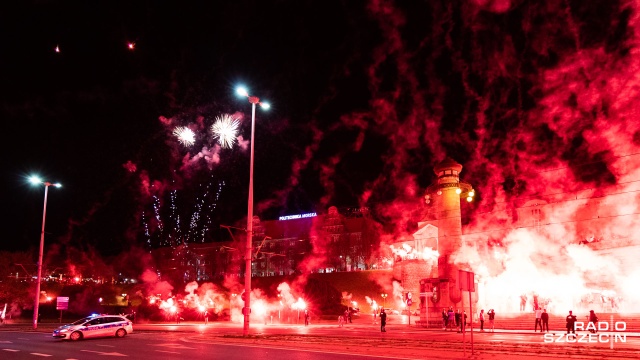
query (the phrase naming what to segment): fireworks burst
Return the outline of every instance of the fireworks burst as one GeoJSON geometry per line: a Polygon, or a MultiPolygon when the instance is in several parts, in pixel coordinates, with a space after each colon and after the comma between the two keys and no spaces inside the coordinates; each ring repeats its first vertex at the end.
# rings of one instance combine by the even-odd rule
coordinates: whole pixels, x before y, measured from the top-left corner
{"type": "Polygon", "coordinates": [[[195,133],[190,129],[186,127],[176,127],[178,128],[174,129],[173,134],[177,137],[179,142],[185,146],[190,146],[194,144],[195,142],[195,133]]]}
{"type": "Polygon", "coordinates": [[[231,148],[236,141],[237,133],[239,125],[239,120],[232,117],[228,115],[224,115],[216,118],[216,122],[212,125],[211,130],[213,134],[214,138],[217,138],[220,145],[224,148],[231,148]]]}

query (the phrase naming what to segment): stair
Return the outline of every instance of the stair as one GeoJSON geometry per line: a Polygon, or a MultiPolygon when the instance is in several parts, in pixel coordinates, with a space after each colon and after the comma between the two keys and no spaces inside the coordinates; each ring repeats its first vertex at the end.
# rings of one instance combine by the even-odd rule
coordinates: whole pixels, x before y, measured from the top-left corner
{"type": "MultiPolygon", "coordinates": [[[[535,315],[532,313],[514,313],[512,314],[496,314],[495,325],[495,329],[529,331],[533,332],[535,325],[535,315]]],[[[640,332],[640,313],[629,314],[611,313],[599,313],[598,317],[601,323],[605,321],[610,322],[613,315],[613,322],[625,322],[627,332],[640,332]]],[[[550,331],[566,331],[566,315],[558,315],[550,314],[549,323],[549,327],[550,331]]],[[[420,319],[414,323],[418,326],[433,328],[442,328],[442,322],[440,319],[434,320],[429,318],[429,327],[424,319],[420,319]]],[[[576,314],[578,321],[584,321],[586,327],[588,322],[587,318],[587,314],[576,314]]],[[[474,329],[479,328],[479,322],[473,322],[474,329]]],[[[485,319],[485,331],[489,326],[489,321],[485,319]]],[[[608,326],[612,328],[612,323],[608,326]]]]}

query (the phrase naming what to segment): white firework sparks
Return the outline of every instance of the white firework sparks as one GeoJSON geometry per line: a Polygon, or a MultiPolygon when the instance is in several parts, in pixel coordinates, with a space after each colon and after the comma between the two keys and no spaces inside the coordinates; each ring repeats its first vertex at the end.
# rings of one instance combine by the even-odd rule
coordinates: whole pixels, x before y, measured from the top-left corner
{"type": "Polygon", "coordinates": [[[216,122],[212,125],[211,130],[213,134],[214,138],[217,138],[220,145],[224,148],[231,148],[237,140],[237,132],[240,124],[239,120],[232,117],[228,115],[224,115],[216,118],[216,122]]]}
{"type": "Polygon", "coordinates": [[[177,137],[179,142],[184,145],[186,146],[190,146],[194,144],[195,142],[195,134],[192,130],[187,127],[178,127],[174,129],[173,134],[177,137]]]}

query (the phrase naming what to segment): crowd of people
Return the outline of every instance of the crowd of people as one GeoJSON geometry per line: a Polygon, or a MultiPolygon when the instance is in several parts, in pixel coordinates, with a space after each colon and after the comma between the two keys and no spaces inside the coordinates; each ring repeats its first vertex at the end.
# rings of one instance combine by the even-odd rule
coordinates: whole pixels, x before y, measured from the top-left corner
{"type": "Polygon", "coordinates": [[[454,313],[453,306],[448,309],[443,309],[442,312],[443,325],[443,329],[453,331],[453,327],[455,326],[456,331],[460,333],[465,330],[467,323],[467,316],[466,311],[462,311],[458,308],[454,313]]]}
{"type": "MultiPolygon", "coordinates": [[[[442,309],[442,328],[446,331],[454,331],[454,328],[458,333],[465,332],[468,324],[468,317],[466,311],[459,309],[454,310],[452,307],[442,309]]],[[[495,332],[496,311],[492,309],[485,313],[483,308],[476,314],[480,332],[485,332],[485,322],[488,321],[487,331],[495,332]]],[[[550,316],[546,308],[537,307],[533,312],[535,317],[534,332],[537,332],[539,327],[540,332],[549,332],[549,322],[550,316]]],[[[384,308],[380,308],[374,317],[374,324],[377,324],[376,317],[380,319],[380,326],[381,332],[386,332],[387,314],[384,308]]],[[[573,314],[573,311],[569,311],[569,313],[566,317],[566,326],[567,334],[571,333],[575,333],[575,325],[577,321],[577,317],[573,314]]],[[[598,318],[593,309],[587,317],[589,324],[586,329],[592,332],[597,332],[597,328],[598,318]]],[[[339,327],[343,327],[345,323],[351,322],[349,311],[345,311],[345,314],[339,316],[339,327]]],[[[304,325],[308,325],[307,320],[304,325]]]]}

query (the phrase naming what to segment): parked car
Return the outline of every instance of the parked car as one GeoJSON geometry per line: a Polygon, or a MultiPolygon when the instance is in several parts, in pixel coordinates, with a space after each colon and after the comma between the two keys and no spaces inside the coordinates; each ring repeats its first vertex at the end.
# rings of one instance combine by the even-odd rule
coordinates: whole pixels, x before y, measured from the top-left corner
{"type": "MultiPolygon", "coordinates": [[[[404,315],[409,315],[410,311],[407,309],[405,309],[401,311],[401,314],[404,315]]],[[[413,316],[418,316],[419,314],[419,310],[415,310],[410,314],[413,316]]]]}
{"type": "Polygon", "coordinates": [[[120,338],[133,332],[132,321],[123,316],[113,315],[99,315],[95,314],[65,325],[54,330],[52,336],[55,338],[68,339],[74,341],[86,338],[99,337],[105,337],[114,336],[120,338]]]}

